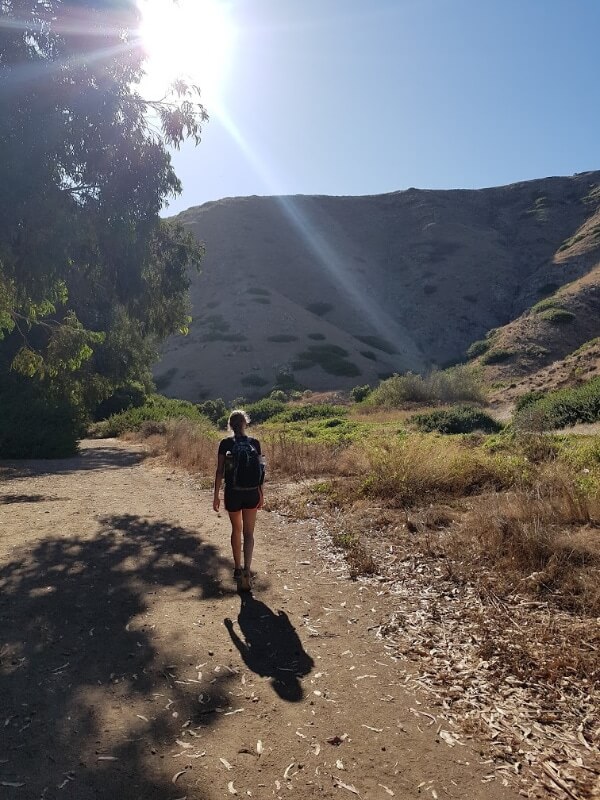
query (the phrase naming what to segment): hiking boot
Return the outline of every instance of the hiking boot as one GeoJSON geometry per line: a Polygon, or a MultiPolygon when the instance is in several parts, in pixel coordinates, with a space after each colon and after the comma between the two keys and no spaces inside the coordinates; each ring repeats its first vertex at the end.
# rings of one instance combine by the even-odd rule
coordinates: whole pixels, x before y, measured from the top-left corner
{"type": "Polygon", "coordinates": [[[233,573],[233,577],[235,581],[239,584],[242,581],[243,577],[243,570],[240,566],[240,568],[235,568],[233,573]]]}

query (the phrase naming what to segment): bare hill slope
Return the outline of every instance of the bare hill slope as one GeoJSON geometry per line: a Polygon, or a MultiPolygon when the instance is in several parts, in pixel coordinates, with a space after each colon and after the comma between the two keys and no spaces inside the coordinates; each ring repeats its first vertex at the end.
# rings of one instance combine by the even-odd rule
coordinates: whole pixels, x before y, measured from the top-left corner
{"type": "MultiPolygon", "coordinates": [[[[192,279],[193,322],[189,336],[170,339],[155,372],[160,389],[168,394],[193,400],[220,395],[227,399],[264,393],[285,376],[311,389],[338,389],[373,381],[393,371],[420,370],[462,359],[470,344],[490,330],[514,322],[542,298],[552,295],[567,283],[582,281],[598,289],[596,245],[600,239],[600,171],[562,178],[549,178],[483,190],[410,190],[369,197],[337,197],[315,196],[230,198],[187,210],[176,218],[207,244],[203,274],[192,279]]],[[[591,301],[588,313],[595,314],[596,300],[591,301]]]]}

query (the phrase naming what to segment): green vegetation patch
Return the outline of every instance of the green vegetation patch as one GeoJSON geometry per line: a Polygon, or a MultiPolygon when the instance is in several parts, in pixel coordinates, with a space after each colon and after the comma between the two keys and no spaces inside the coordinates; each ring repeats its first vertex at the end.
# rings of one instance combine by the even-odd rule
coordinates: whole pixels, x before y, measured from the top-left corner
{"type": "Polygon", "coordinates": [[[531,393],[519,399],[519,407],[514,419],[514,424],[518,427],[526,428],[531,427],[553,429],[565,427],[581,423],[593,423],[600,420],[600,377],[596,377],[584,384],[573,388],[567,388],[543,394],[531,393]]]}
{"type": "Polygon", "coordinates": [[[498,348],[489,351],[483,355],[482,360],[483,363],[488,365],[502,363],[508,361],[514,357],[515,353],[513,350],[498,348]]]}
{"type": "Polygon", "coordinates": [[[547,310],[555,309],[559,309],[563,308],[561,300],[555,296],[551,296],[543,299],[538,302],[531,307],[531,312],[538,314],[543,312],[547,310]]]}
{"type": "Polygon", "coordinates": [[[85,432],[85,410],[63,397],[53,397],[48,387],[41,383],[8,374],[3,376],[0,391],[0,458],[12,459],[23,458],[62,458],[76,455],[78,448],[78,440],[85,432]]]}
{"type": "Polygon", "coordinates": [[[486,433],[498,433],[503,426],[482,410],[473,406],[465,405],[458,405],[448,409],[437,410],[432,412],[415,415],[409,419],[420,430],[426,432],[438,432],[444,434],[464,434],[479,431],[486,433]]]}
{"type": "Polygon", "coordinates": [[[90,433],[96,438],[117,437],[128,431],[139,431],[145,422],[162,422],[169,419],[185,418],[198,422],[206,421],[198,406],[186,401],[168,398],[158,394],[150,396],[142,406],[135,407],[114,415],[103,421],[93,424],[90,433]]]}
{"type": "Polygon", "coordinates": [[[250,417],[252,423],[263,423],[285,410],[285,404],[284,402],[268,398],[265,398],[246,406],[246,410],[250,417]]]}
{"type": "Polygon", "coordinates": [[[275,335],[267,337],[267,341],[278,343],[287,343],[297,341],[298,337],[294,335],[288,334],[275,334],[275,335]]]}
{"type": "Polygon", "coordinates": [[[459,365],[440,372],[432,372],[425,376],[409,373],[402,375],[395,375],[383,381],[371,393],[365,401],[366,404],[388,408],[401,408],[411,403],[428,404],[452,403],[464,401],[482,402],[485,396],[482,388],[480,374],[469,365],[459,365]]]}
{"type": "Polygon", "coordinates": [[[360,353],[363,357],[373,361],[377,361],[377,357],[375,353],[374,352],[369,350],[364,350],[366,351],[360,351],[360,353]]]}
{"type": "Polygon", "coordinates": [[[482,340],[478,340],[472,343],[467,350],[466,353],[468,359],[473,359],[487,352],[491,347],[491,341],[486,339],[482,340]]]}
{"type": "Polygon", "coordinates": [[[572,312],[561,308],[550,308],[539,315],[541,319],[549,322],[554,325],[563,325],[572,323],[576,319],[576,315],[572,312]]]}
{"type": "Polygon", "coordinates": [[[320,366],[323,370],[332,375],[348,377],[354,377],[360,375],[360,370],[354,363],[347,360],[348,351],[336,345],[326,344],[310,345],[306,350],[299,353],[292,365],[292,369],[304,369],[316,366],[320,366]]]}
{"type": "Polygon", "coordinates": [[[372,335],[362,336],[356,335],[355,338],[371,347],[391,355],[395,354],[399,351],[391,343],[378,336],[372,335]]]}
{"type": "Polygon", "coordinates": [[[348,411],[345,407],[325,403],[320,404],[310,404],[293,406],[289,407],[277,415],[274,421],[281,422],[297,422],[310,419],[339,417],[347,415],[348,411]]]}

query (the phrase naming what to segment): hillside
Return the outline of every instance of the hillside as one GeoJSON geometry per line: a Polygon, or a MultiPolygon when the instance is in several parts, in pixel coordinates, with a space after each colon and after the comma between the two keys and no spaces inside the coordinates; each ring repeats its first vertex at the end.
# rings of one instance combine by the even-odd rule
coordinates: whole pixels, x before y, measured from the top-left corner
{"type": "MultiPolygon", "coordinates": [[[[191,400],[220,395],[227,399],[264,393],[279,381],[293,381],[310,389],[325,390],[372,382],[395,371],[422,370],[463,359],[469,346],[492,329],[533,319],[532,305],[559,292],[566,308],[577,306],[576,325],[545,325],[515,339],[515,347],[523,350],[525,339],[548,338],[548,330],[565,339],[564,347],[548,347],[548,357],[563,357],[598,334],[600,198],[600,171],[567,177],[549,178],[483,190],[410,190],[368,197],[334,197],[318,196],[230,198],[189,209],[175,218],[207,244],[203,273],[193,278],[191,294],[194,320],[188,336],[169,339],[155,373],[161,392],[191,400]]],[[[524,372],[546,364],[535,361],[523,365],[524,372]]]]}

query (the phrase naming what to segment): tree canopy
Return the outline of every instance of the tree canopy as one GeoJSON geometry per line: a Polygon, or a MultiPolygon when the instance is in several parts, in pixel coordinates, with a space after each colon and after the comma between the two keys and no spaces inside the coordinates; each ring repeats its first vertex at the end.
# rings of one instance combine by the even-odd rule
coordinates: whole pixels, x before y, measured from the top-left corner
{"type": "Polygon", "coordinates": [[[159,218],[165,199],[182,190],[166,146],[178,146],[187,136],[198,142],[206,115],[197,88],[178,82],[167,98],[146,98],[138,91],[143,74],[144,54],[138,34],[139,11],[135,0],[0,0],[0,340],[0,378],[4,383],[35,386],[35,395],[60,396],[88,410],[118,387],[133,381],[147,382],[157,342],[171,333],[185,331],[189,318],[187,294],[190,267],[198,267],[202,250],[183,229],[159,218]]]}

